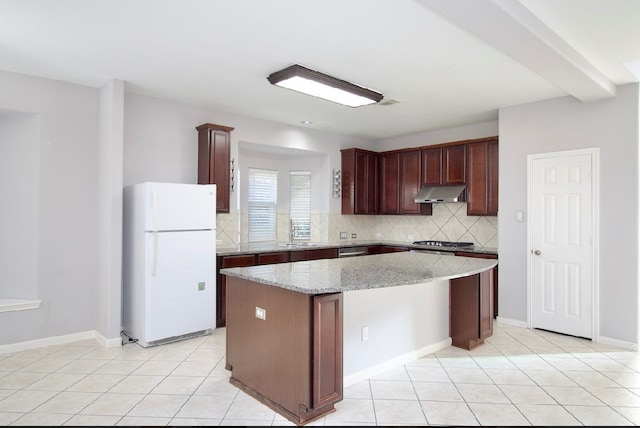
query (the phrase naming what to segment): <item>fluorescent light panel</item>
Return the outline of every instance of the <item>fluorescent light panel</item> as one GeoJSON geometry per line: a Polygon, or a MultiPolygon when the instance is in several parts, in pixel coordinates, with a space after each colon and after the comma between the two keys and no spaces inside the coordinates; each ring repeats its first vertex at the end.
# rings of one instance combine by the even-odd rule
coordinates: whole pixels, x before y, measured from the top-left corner
{"type": "Polygon", "coordinates": [[[296,64],[274,73],[267,78],[270,83],[279,86],[348,106],[353,107],[358,107],[370,104],[376,103],[383,99],[383,95],[370,89],[362,87],[340,79],[335,78],[296,64]]]}

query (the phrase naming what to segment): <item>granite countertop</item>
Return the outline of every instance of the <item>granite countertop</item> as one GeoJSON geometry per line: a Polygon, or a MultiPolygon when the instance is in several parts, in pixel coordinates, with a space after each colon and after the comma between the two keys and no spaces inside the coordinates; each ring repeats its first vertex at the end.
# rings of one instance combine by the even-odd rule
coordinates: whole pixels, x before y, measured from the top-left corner
{"type": "Polygon", "coordinates": [[[222,256],[264,253],[286,251],[300,251],[325,248],[336,248],[358,246],[384,245],[393,246],[401,246],[419,250],[424,249],[451,252],[460,251],[498,255],[498,250],[494,247],[471,246],[469,247],[436,247],[424,245],[418,245],[403,241],[367,240],[369,241],[354,241],[340,240],[342,241],[312,243],[308,245],[288,245],[285,243],[279,243],[241,244],[231,247],[220,247],[216,248],[216,255],[222,256]]]}
{"type": "Polygon", "coordinates": [[[219,270],[223,274],[307,294],[320,294],[418,284],[451,279],[472,275],[492,268],[497,265],[498,260],[412,252],[397,252],[359,257],[339,258],[234,268],[226,268],[219,270]]]}

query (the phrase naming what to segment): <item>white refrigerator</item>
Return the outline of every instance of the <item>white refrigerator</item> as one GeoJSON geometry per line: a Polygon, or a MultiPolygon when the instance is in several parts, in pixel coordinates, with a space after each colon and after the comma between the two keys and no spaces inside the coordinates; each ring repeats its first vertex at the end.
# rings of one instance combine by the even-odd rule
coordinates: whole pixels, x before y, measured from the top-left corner
{"type": "Polygon", "coordinates": [[[216,298],[216,185],[146,182],[125,187],[123,205],[123,335],[145,347],[152,346],[209,333],[215,328],[216,298]]]}

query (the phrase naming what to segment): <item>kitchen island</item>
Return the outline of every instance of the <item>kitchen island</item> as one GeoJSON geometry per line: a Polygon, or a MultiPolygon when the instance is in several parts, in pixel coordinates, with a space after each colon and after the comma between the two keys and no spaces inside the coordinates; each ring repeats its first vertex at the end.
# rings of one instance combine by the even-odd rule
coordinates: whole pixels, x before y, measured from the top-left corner
{"type": "Polygon", "coordinates": [[[387,362],[409,357],[415,358],[453,344],[468,349],[478,346],[492,332],[491,276],[497,260],[405,252],[351,258],[319,260],[222,269],[221,274],[227,275],[227,345],[226,366],[231,372],[230,382],[297,424],[305,424],[335,410],[333,405],[341,400],[345,374],[355,376],[387,362]],[[379,355],[381,359],[364,361],[366,355],[379,355]]]}

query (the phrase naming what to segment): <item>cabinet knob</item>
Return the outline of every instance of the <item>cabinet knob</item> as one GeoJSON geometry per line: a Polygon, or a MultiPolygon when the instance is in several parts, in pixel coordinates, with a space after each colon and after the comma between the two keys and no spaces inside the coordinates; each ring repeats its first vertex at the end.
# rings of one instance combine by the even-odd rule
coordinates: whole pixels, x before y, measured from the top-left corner
{"type": "Polygon", "coordinates": [[[541,251],[539,250],[535,250],[534,249],[533,254],[538,255],[542,254],[541,253],[541,251]]]}

